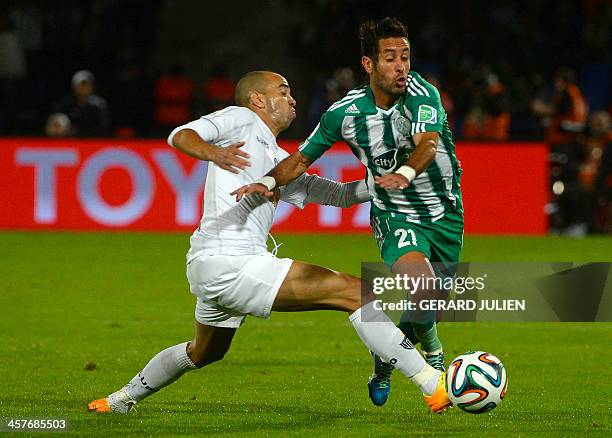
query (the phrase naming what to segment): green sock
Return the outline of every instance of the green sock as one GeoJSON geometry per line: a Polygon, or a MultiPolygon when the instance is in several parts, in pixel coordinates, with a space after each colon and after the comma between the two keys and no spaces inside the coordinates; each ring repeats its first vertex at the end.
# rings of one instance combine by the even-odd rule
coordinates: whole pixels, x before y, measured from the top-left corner
{"type": "Polygon", "coordinates": [[[421,323],[412,322],[412,326],[416,335],[421,343],[421,348],[423,352],[428,353],[436,353],[442,350],[442,345],[438,337],[436,323],[432,321],[433,322],[421,323]]]}

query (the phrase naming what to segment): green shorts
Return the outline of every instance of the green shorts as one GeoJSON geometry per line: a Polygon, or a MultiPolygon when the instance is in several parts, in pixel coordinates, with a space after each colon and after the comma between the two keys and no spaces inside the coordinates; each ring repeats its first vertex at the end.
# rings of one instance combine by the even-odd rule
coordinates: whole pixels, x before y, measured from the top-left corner
{"type": "Polygon", "coordinates": [[[418,251],[426,255],[430,262],[439,262],[453,264],[458,263],[463,243],[463,231],[464,227],[463,214],[459,212],[450,212],[440,219],[430,223],[417,223],[409,222],[404,214],[387,212],[371,213],[371,226],[384,262],[390,267],[403,255],[410,252],[418,251]]]}

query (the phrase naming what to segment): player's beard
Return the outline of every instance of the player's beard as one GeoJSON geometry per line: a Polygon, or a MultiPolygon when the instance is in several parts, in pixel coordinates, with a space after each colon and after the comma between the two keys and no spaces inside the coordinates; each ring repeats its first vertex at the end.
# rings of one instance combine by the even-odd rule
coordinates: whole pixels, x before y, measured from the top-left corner
{"type": "Polygon", "coordinates": [[[383,74],[377,72],[374,80],[378,88],[390,96],[398,98],[405,92],[406,80],[401,85],[397,85],[397,77],[390,78],[386,78],[383,74]]]}
{"type": "Polygon", "coordinates": [[[397,78],[393,78],[392,80],[384,81],[386,82],[383,87],[382,87],[384,91],[388,93],[388,94],[398,98],[404,93],[405,89],[406,82],[405,81],[400,85],[397,84],[397,78]]]}

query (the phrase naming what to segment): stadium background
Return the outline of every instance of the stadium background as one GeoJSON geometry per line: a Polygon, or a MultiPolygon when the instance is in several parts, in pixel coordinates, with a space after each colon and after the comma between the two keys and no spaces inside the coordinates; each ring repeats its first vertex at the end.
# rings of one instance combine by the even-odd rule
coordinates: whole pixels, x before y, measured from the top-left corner
{"type": "MultiPolygon", "coordinates": [[[[572,67],[591,112],[610,111],[610,1],[456,2],[276,1],[224,2],[112,0],[5,1],[0,7],[0,234],[2,245],[0,293],[0,372],[0,416],[66,416],[77,433],[212,434],[364,434],[474,434],[482,430],[488,435],[559,434],[602,436],[610,432],[610,368],[610,324],[444,324],[440,329],[449,357],[475,347],[491,351],[507,363],[510,379],[508,401],[490,417],[473,417],[454,412],[440,420],[424,414],[419,395],[397,377],[391,403],[381,411],[370,407],[364,387],[371,363],[340,313],[277,315],[270,322],[251,319],[224,362],[189,376],[149,400],[132,418],[98,418],[84,414],[84,404],[124,383],[152,354],[191,335],[192,300],[187,291],[183,263],[189,234],[199,219],[204,165],[176,153],[163,142],[171,128],[228,103],[232,84],[248,69],[272,69],[287,76],[298,103],[298,119],[280,140],[290,151],[306,136],[328,103],[352,82],[362,82],[356,28],[363,19],[393,14],[407,22],[412,45],[412,69],[435,76],[453,104],[452,119],[458,154],[464,168],[466,238],[462,261],[611,261],[612,242],[608,236],[567,237],[610,231],[609,170],[600,165],[607,192],[588,185],[567,200],[561,188],[583,183],[578,174],[564,171],[584,164],[584,156],[550,146],[542,120],[532,110],[533,99],[552,100],[553,78],[559,67],[572,67]],[[73,74],[85,68],[95,75],[95,93],[108,101],[109,127],[93,136],[83,130],[50,139],[46,131],[47,119],[70,92],[73,74]],[[490,110],[484,97],[491,84],[503,84],[503,97],[496,102],[510,118],[505,137],[466,131],[473,114],[490,110]],[[560,357],[577,357],[579,366],[560,357]]],[[[375,245],[368,233],[367,210],[359,206],[345,211],[312,206],[300,213],[282,206],[274,230],[284,243],[280,254],[358,274],[360,262],[379,260],[375,245]]],[[[362,177],[363,172],[345,147],[338,145],[315,166],[317,173],[346,180],[362,177]]],[[[589,137],[587,126],[576,140],[589,137]]]]}
{"type": "MultiPolygon", "coordinates": [[[[82,229],[114,228],[187,230],[197,224],[198,211],[178,212],[191,198],[180,201],[145,150],[164,149],[163,139],[172,128],[232,102],[233,85],[243,72],[254,69],[278,70],[288,78],[298,103],[298,118],[289,130],[281,134],[281,141],[291,149],[310,132],[327,106],[364,79],[355,29],[362,20],[374,16],[396,15],[407,22],[412,44],[412,68],[439,84],[458,147],[458,155],[466,170],[463,182],[466,201],[467,233],[588,234],[612,231],[610,153],[603,153],[612,138],[610,123],[596,140],[587,122],[567,144],[551,144],[544,117],[534,112],[534,99],[550,103],[554,97],[554,76],[560,68],[572,68],[590,114],[610,115],[610,3],[602,0],[519,3],[504,1],[492,5],[487,2],[424,3],[348,1],[285,2],[235,2],[236,10],[215,2],[204,5],[194,1],[5,1],[0,9],[1,48],[0,67],[0,126],[3,186],[16,178],[23,183],[3,199],[0,227],[82,229]],[[102,116],[85,126],[73,118],[72,127],[59,134],[46,127],[50,114],[71,113],[71,79],[80,70],[89,70],[94,76],[94,93],[108,102],[102,116]],[[97,214],[74,197],[82,168],[93,169],[97,214]],[[132,166],[105,161],[112,153],[104,148],[129,148],[132,166]],[[22,141],[22,137],[71,137],[67,142],[22,141]],[[140,175],[145,195],[134,193],[136,173],[140,175]],[[163,140],[140,147],[140,138],[163,140]],[[80,140],[91,137],[109,139],[95,143],[80,140]],[[520,221],[512,215],[520,210],[520,221]]],[[[339,213],[325,207],[298,219],[287,211],[277,217],[278,231],[367,231],[367,211],[339,213]]],[[[342,179],[361,177],[357,162],[340,147],[337,154],[314,167],[324,175],[342,179]]],[[[177,176],[189,177],[189,160],[170,157],[184,164],[177,176]]],[[[201,177],[202,167],[194,170],[201,177]]]]}

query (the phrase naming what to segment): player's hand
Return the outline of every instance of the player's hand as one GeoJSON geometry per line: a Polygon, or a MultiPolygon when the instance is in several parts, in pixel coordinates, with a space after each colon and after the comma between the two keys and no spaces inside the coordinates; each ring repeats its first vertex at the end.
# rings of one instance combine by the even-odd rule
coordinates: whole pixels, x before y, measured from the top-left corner
{"type": "Polygon", "coordinates": [[[236,195],[236,202],[239,202],[243,197],[247,195],[258,194],[264,197],[271,199],[274,197],[274,192],[269,190],[264,184],[258,183],[253,183],[241,187],[230,193],[230,195],[236,195]]]}
{"type": "Polygon", "coordinates": [[[384,189],[393,190],[402,190],[407,188],[411,185],[407,178],[400,174],[396,173],[390,173],[383,176],[374,176],[375,183],[379,186],[384,189]]]}
{"type": "Polygon", "coordinates": [[[212,161],[220,167],[233,173],[239,173],[240,170],[244,169],[250,165],[250,162],[245,159],[250,158],[249,154],[240,149],[246,142],[238,142],[226,147],[214,147],[210,161],[212,161]]]}

